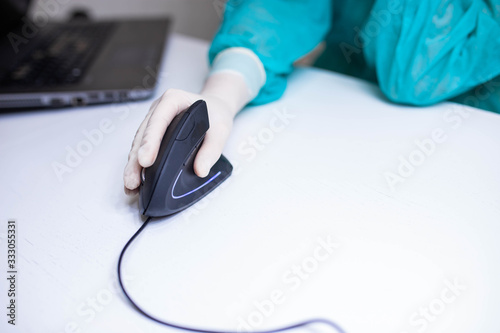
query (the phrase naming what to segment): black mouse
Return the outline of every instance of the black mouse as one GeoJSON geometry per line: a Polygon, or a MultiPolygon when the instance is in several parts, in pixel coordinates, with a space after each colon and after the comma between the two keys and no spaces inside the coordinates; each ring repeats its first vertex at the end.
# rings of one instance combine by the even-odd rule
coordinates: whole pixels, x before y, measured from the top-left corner
{"type": "Polygon", "coordinates": [[[194,159],[209,127],[209,122],[206,101],[199,100],[174,118],[168,128],[162,140],[157,158],[151,167],[143,169],[139,200],[140,210],[143,215],[154,217],[171,215],[184,209],[198,201],[214,189],[230,176],[233,168],[229,161],[222,155],[211,169],[207,177],[201,178],[194,173],[193,165],[194,159]]]}

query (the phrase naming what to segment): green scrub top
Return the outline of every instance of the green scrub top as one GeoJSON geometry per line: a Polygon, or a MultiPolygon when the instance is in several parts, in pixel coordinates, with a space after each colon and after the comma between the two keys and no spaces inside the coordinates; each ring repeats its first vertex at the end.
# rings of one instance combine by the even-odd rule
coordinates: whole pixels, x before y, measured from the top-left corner
{"type": "Polygon", "coordinates": [[[339,0],[228,0],[221,26],[214,38],[209,53],[211,64],[218,53],[229,47],[245,47],[251,49],[261,60],[266,71],[267,81],[251,104],[262,104],[276,100],[282,95],[286,87],[286,78],[293,70],[293,63],[311,51],[322,41],[326,41],[326,49],[316,62],[316,66],[360,78],[377,83],[385,96],[390,100],[397,103],[420,106],[432,105],[441,101],[449,100],[500,113],[500,0],[359,0],[355,1],[339,0]]]}

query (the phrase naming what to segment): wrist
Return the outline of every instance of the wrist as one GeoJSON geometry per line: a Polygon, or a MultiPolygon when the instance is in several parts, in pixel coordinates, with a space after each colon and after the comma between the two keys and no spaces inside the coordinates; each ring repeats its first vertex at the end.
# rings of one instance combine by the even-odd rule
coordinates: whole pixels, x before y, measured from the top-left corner
{"type": "Polygon", "coordinates": [[[266,81],[266,73],[263,64],[257,55],[250,49],[242,47],[230,47],[219,52],[212,62],[212,67],[209,74],[207,82],[209,93],[216,94],[220,91],[224,91],[219,97],[230,102],[234,108],[238,111],[257,96],[264,85],[266,81]],[[225,89],[217,89],[219,86],[225,89]],[[215,86],[216,89],[210,89],[215,86]]]}
{"type": "Polygon", "coordinates": [[[214,99],[225,105],[233,117],[247,104],[251,101],[252,97],[248,87],[243,76],[235,72],[218,72],[210,75],[207,79],[201,93],[202,96],[209,100],[214,99]]]}

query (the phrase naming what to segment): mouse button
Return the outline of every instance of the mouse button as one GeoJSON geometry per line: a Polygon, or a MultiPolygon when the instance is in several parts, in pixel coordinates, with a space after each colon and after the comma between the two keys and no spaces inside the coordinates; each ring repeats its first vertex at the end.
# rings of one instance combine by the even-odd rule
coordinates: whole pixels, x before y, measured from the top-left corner
{"type": "Polygon", "coordinates": [[[143,182],[140,186],[139,204],[142,214],[145,214],[151,200],[153,193],[153,185],[154,185],[152,181],[148,179],[148,181],[143,182]]]}
{"type": "Polygon", "coordinates": [[[203,102],[198,105],[192,112],[193,117],[196,119],[196,123],[198,127],[202,128],[205,133],[209,128],[209,122],[208,111],[206,103],[203,102]]]}
{"type": "Polygon", "coordinates": [[[171,140],[172,138],[176,138],[178,133],[183,126],[185,122],[189,115],[190,114],[188,114],[184,112],[175,116],[169,124],[164,135],[162,142],[164,141],[167,142],[171,140]]]}
{"type": "Polygon", "coordinates": [[[182,141],[186,139],[192,133],[195,126],[195,123],[193,117],[189,117],[184,123],[180,129],[175,139],[175,140],[180,141],[182,141]]]}

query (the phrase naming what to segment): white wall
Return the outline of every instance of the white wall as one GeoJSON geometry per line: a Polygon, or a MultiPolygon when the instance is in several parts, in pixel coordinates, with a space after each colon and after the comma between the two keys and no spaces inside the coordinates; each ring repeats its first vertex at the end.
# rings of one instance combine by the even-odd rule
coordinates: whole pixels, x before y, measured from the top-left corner
{"type": "Polygon", "coordinates": [[[97,19],[115,17],[148,17],[164,15],[172,15],[174,19],[174,31],[196,37],[210,40],[214,34],[220,22],[221,9],[225,0],[32,0],[34,3],[34,13],[38,10],[49,12],[52,19],[59,20],[66,19],[75,8],[88,8],[92,16],[97,19]]]}

